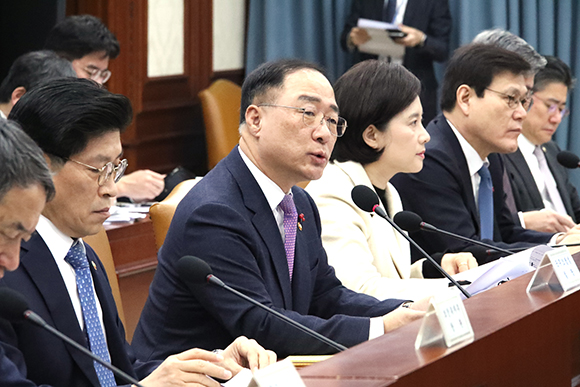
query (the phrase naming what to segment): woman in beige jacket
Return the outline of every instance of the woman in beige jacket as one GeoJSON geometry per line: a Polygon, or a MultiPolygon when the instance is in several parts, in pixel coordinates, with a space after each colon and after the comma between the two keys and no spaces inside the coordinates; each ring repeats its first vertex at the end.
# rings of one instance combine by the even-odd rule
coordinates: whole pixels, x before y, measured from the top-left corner
{"type": "MultiPolygon", "coordinates": [[[[409,243],[383,219],[358,208],[351,199],[352,188],[357,185],[365,185],[375,190],[381,199],[381,205],[391,217],[403,209],[399,195],[389,181],[396,173],[415,173],[422,169],[426,142],[431,139],[421,123],[422,109],[419,97],[421,86],[419,80],[402,66],[375,60],[369,60],[357,64],[337,81],[334,88],[341,116],[347,120],[348,127],[343,137],[338,138],[331,159],[321,179],[310,182],[306,189],[314,199],[319,209],[322,222],[322,238],[330,264],[334,266],[338,277],[346,287],[382,299],[392,297],[418,299],[435,294],[438,290],[447,288],[449,281],[443,278],[424,279],[424,266],[431,265],[423,259],[411,264],[409,243]]],[[[469,253],[444,255],[441,265],[452,274],[477,266],[475,258],[469,253]]]]}

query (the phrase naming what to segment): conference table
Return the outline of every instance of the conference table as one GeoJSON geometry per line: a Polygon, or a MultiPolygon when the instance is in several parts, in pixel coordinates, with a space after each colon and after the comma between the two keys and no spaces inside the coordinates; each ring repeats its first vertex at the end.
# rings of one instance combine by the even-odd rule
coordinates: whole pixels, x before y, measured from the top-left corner
{"type": "MultiPolygon", "coordinates": [[[[322,362],[300,369],[300,373],[307,387],[317,387],[442,386],[580,386],[580,292],[578,288],[565,292],[545,288],[528,294],[526,288],[533,274],[529,273],[463,301],[475,334],[474,341],[447,348],[442,344],[418,350],[414,350],[414,343],[421,325],[421,320],[416,321],[376,339],[363,343],[322,362]]],[[[574,255],[575,262],[580,264],[580,253],[574,255]]]]}

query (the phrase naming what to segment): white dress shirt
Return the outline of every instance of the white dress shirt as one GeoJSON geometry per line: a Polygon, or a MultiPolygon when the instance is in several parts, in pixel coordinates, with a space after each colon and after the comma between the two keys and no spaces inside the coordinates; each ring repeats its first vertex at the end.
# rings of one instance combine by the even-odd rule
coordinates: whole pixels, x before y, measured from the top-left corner
{"type": "MultiPolygon", "coordinates": [[[[74,241],[72,238],[63,233],[47,218],[41,215],[38,223],[36,229],[49,249],[56,263],[68,292],[72,304],[80,326],[81,330],[84,330],[84,322],[81,304],[77,288],[75,271],[72,266],[65,261],[65,258],[74,241]]],[[[97,302],[97,311],[104,331],[103,315],[100,302],[97,302]]],[[[93,291],[95,294],[95,300],[99,300],[94,288],[94,282],[93,284],[93,291]]],[[[80,238],[78,243],[84,244],[80,238]]],[[[106,331],[104,336],[106,339],[106,331]]]]}
{"type": "MultiPolygon", "coordinates": [[[[283,192],[281,188],[261,171],[245,154],[239,146],[238,148],[239,152],[242,159],[257,182],[264,195],[266,198],[276,220],[283,242],[285,241],[285,234],[283,224],[283,212],[279,207],[279,205],[286,193],[283,192]]],[[[375,317],[370,319],[369,340],[380,336],[384,334],[384,326],[382,317],[375,317]]],[[[292,194],[291,190],[288,194],[292,194]]]]}

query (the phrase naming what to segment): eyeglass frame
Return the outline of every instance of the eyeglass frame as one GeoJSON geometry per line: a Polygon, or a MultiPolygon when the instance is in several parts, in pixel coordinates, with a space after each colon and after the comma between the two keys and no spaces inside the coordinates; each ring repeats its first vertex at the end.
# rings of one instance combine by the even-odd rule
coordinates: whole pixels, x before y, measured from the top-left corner
{"type": "Polygon", "coordinates": [[[100,187],[104,186],[115,171],[114,183],[117,183],[123,175],[128,165],[127,159],[122,159],[116,167],[111,161],[107,163],[101,168],[97,168],[95,167],[70,158],[67,158],[64,160],[73,162],[77,164],[85,167],[99,174],[98,177],[97,182],[100,187]],[[111,166],[109,174],[103,174],[106,172],[109,165],[111,166]]]}
{"type": "Polygon", "coordinates": [[[91,68],[87,67],[83,69],[88,75],[89,73],[89,79],[96,81],[100,79],[103,84],[107,82],[110,78],[112,74],[112,72],[108,69],[100,70],[102,69],[95,68],[91,68]]]}
{"type": "MultiPolygon", "coordinates": [[[[333,132],[328,125],[328,119],[334,119],[331,117],[327,116],[323,114],[321,119],[319,125],[326,121],[325,125],[331,134],[336,137],[342,137],[346,131],[347,127],[347,122],[344,118],[337,115],[336,132],[337,133],[333,133],[333,132]],[[344,127],[341,134],[338,134],[339,120],[344,120],[344,127]]],[[[274,104],[270,104],[264,103],[266,104],[259,104],[255,106],[262,107],[279,107],[293,109],[302,112],[303,122],[306,127],[312,128],[316,126],[316,117],[314,117],[314,123],[309,126],[306,122],[306,112],[314,113],[314,112],[305,108],[284,105],[274,104]]]]}
{"type": "Polygon", "coordinates": [[[553,114],[557,112],[555,111],[558,111],[560,115],[560,119],[564,119],[566,117],[570,114],[570,110],[566,107],[560,110],[558,103],[554,103],[550,104],[544,99],[534,94],[533,97],[537,98],[542,102],[545,104],[548,109],[548,114],[553,114]]]}
{"type": "Polygon", "coordinates": [[[528,97],[526,98],[529,102],[529,106],[527,108],[524,106],[524,102],[522,102],[522,100],[517,98],[512,95],[502,92],[491,89],[486,87],[485,90],[491,91],[507,99],[507,103],[510,108],[515,110],[516,109],[517,109],[518,104],[522,106],[526,112],[530,112],[529,111],[533,105],[533,102],[532,93],[528,93],[528,97]]]}

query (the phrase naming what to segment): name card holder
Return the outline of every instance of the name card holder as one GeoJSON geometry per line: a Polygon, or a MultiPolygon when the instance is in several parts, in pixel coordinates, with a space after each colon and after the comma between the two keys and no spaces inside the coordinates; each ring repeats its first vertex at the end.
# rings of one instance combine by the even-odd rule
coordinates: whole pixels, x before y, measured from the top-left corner
{"type": "Polygon", "coordinates": [[[248,387],[306,387],[304,383],[290,359],[286,358],[263,369],[256,371],[248,387]]]}
{"type": "Polygon", "coordinates": [[[547,287],[552,290],[565,292],[580,285],[580,272],[574,260],[566,247],[561,247],[545,253],[527,288],[528,293],[535,291],[541,290],[547,287]]]}
{"type": "Polygon", "coordinates": [[[474,333],[464,306],[458,289],[454,287],[445,290],[432,298],[415,342],[415,350],[425,347],[436,346],[444,344],[447,348],[465,341],[472,341],[474,337],[474,333]]]}

